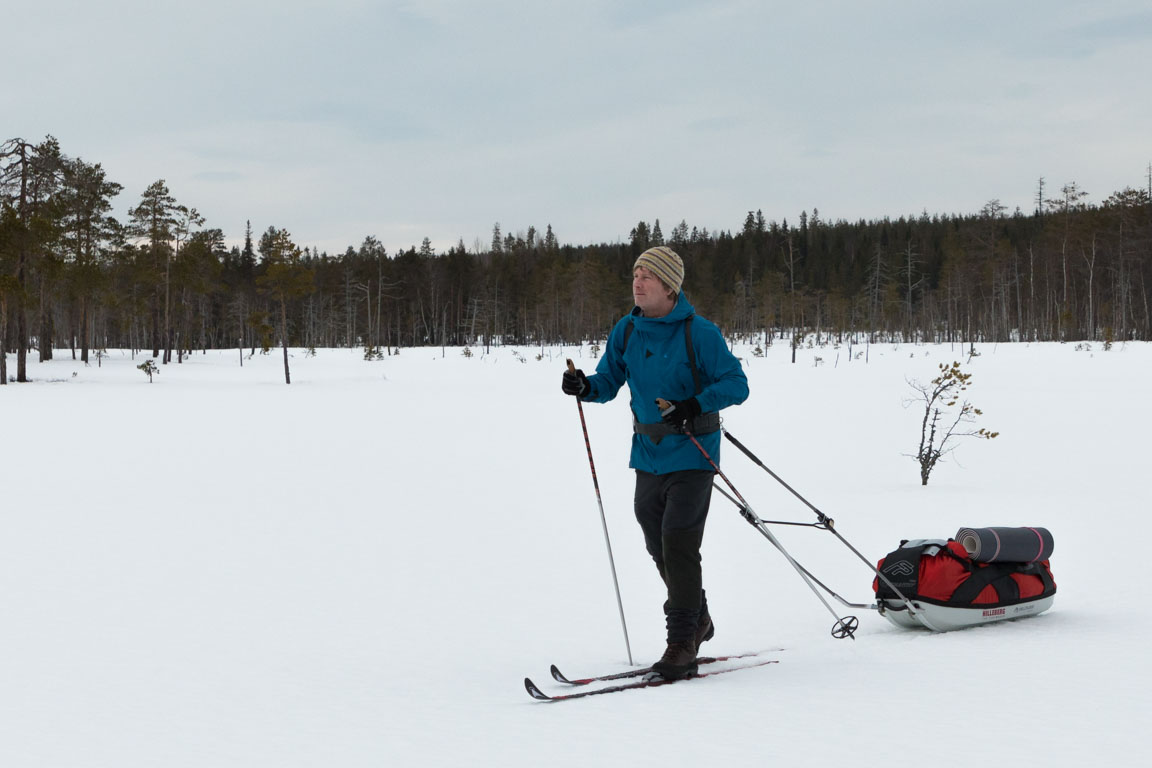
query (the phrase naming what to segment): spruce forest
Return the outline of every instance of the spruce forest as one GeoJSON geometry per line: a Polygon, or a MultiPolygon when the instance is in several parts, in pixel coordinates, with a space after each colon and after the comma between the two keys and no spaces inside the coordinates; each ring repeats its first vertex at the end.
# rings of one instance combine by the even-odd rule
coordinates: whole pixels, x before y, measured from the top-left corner
{"type": "Polygon", "coordinates": [[[573,343],[604,338],[614,322],[630,308],[630,270],[637,255],[651,245],[670,244],[687,264],[686,293],[697,309],[733,337],[779,340],[865,338],[875,341],[962,342],[1149,340],[1152,336],[1149,291],[1152,285],[1152,168],[1142,188],[1122,188],[1095,202],[1072,180],[1052,190],[1040,179],[1031,212],[1011,211],[992,198],[976,214],[922,214],[864,221],[824,220],[816,208],[776,221],[758,211],[734,212],[739,230],[713,230],[699,222],[637,222],[625,242],[564,245],[550,227],[507,233],[496,223],[490,241],[436,252],[426,237],[421,246],[389,253],[373,236],[349,232],[358,243],[335,255],[296,246],[285,221],[243,233],[243,245],[227,247],[225,234],[158,180],[133,199],[126,222],[112,217],[113,201],[125,192],[99,165],[65,155],[55,138],[34,142],[16,138],[0,143],[0,343],[0,384],[26,380],[29,355],[45,360],[65,351],[82,360],[113,347],[141,351],[166,364],[205,348],[364,347],[366,357],[383,357],[402,347],[573,343]]]}

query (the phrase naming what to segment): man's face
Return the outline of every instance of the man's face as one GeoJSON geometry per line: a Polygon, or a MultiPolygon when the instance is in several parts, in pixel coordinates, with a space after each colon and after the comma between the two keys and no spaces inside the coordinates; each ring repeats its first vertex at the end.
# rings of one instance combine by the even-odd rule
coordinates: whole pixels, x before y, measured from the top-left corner
{"type": "Polygon", "coordinates": [[[640,307],[644,316],[655,317],[661,317],[669,313],[675,304],[675,300],[669,296],[669,292],[656,275],[644,266],[639,266],[634,269],[632,288],[635,305],[640,307]]]}

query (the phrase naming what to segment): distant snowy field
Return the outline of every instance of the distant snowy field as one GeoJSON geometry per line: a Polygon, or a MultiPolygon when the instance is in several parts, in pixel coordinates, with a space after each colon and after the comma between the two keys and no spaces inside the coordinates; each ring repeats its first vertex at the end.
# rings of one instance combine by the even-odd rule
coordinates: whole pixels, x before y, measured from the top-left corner
{"type": "MultiPolygon", "coordinates": [[[[704,546],[705,581],[718,632],[704,654],[783,648],[779,664],[679,685],[549,705],[529,700],[521,684],[526,674],[550,692],[549,663],[574,676],[624,670],[627,659],[576,405],[558,389],[565,356],[592,370],[589,348],[540,349],[404,349],[380,362],[364,362],[359,350],[292,351],[292,386],[284,386],[280,351],[240,362],[237,351],[202,354],[165,366],[151,385],[126,352],[86,368],[61,350],[52,363],[28,365],[35,384],[0,387],[0,765],[9,768],[235,766],[875,766],[923,764],[1133,765],[1143,762],[1152,714],[1147,545],[1152,539],[1149,427],[1152,423],[1152,345],[978,345],[969,395],[999,439],[965,442],[922,488],[913,459],[922,411],[901,404],[913,394],[905,378],[933,379],[939,364],[968,358],[958,346],[878,346],[804,349],[793,366],[783,343],[759,357],[739,346],[753,391],[747,403],[724,413],[727,428],[836,523],[839,531],[874,562],[907,538],[952,536],[960,526],[1044,525],[1055,534],[1056,605],[1040,617],[940,635],[902,630],[864,609],[856,641],[831,639],[831,617],[776,551],[716,493],[704,546]]],[[[627,392],[609,405],[585,405],[636,663],[651,663],[663,649],[662,587],[632,517],[627,392]]],[[[777,526],[775,533],[801,563],[851,601],[871,601],[871,573],[829,533],[777,526]]],[[[813,514],[726,443],[721,466],[762,517],[810,522],[813,514]]]]}

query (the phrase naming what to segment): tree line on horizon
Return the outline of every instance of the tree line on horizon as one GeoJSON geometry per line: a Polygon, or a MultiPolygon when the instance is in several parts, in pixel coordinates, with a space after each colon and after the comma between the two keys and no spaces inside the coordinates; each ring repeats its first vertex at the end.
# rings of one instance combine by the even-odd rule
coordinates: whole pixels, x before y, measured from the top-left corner
{"type": "Polygon", "coordinates": [[[817,209],[777,222],[749,210],[740,230],[714,230],[682,221],[665,234],[660,221],[636,223],[626,241],[588,245],[563,245],[552,230],[505,233],[496,223],[490,242],[466,248],[463,241],[439,254],[426,237],[421,245],[391,253],[371,234],[338,255],[297,246],[286,228],[270,226],[257,236],[249,223],[241,246],[226,247],[224,233],[174,197],[162,179],[145,189],[123,223],[111,216],[112,202],[124,189],[107,178],[101,165],[66,156],[52,136],[35,143],[16,138],[0,143],[0,346],[0,383],[27,380],[27,356],[34,351],[43,362],[62,349],[88,363],[90,353],[115,348],[148,351],[163,364],[206,348],[281,349],[292,347],[362,347],[370,359],[420,345],[560,344],[603,339],[614,322],[631,308],[630,279],[633,260],[649,246],[668,244],[686,260],[685,292],[701,314],[715,321],[730,338],[797,341],[807,336],[917,342],[1152,340],[1152,168],[1147,189],[1124,188],[1093,204],[1074,181],[1046,198],[1041,178],[1034,212],[1009,211],[995,198],[974,214],[939,214],[852,221],[822,219],[817,209]],[[8,354],[15,355],[16,375],[7,372],[8,354]]]}

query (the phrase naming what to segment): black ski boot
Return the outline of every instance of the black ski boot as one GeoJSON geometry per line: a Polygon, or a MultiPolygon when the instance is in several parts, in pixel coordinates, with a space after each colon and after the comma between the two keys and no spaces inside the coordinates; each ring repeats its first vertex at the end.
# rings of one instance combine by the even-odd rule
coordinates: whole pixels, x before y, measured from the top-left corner
{"type": "Polygon", "coordinates": [[[698,670],[696,650],[694,640],[689,639],[682,642],[669,642],[661,659],[652,665],[652,670],[667,680],[675,680],[696,674],[698,670]]]}

